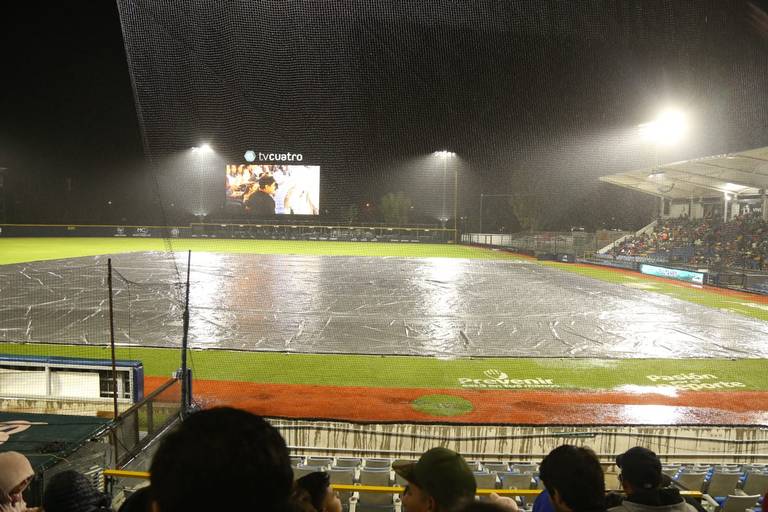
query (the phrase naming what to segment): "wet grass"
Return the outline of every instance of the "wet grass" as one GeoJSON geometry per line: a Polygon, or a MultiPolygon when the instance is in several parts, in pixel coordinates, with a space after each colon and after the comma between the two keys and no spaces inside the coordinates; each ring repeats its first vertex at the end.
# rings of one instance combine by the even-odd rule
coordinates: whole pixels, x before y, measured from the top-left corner
{"type": "MultiPolygon", "coordinates": [[[[189,361],[195,379],[284,384],[397,388],[451,389],[588,390],[603,391],[607,390],[649,392],[663,385],[702,391],[768,391],[768,375],[764,370],[767,361],[763,359],[730,360],[726,359],[588,359],[560,358],[465,358],[445,360],[426,357],[345,355],[341,354],[291,354],[271,352],[245,352],[222,350],[191,351],[189,361]],[[696,389],[695,385],[709,385],[696,389]]],[[[178,349],[135,347],[118,347],[117,354],[118,359],[134,359],[144,362],[145,375],[167,377],[180,366],[178,349]]],[[[109,359],[109,349],[105,347],[46,344],[3,344],[1,351],[10,354],[82,357],[109,359]]]]}
{"type": "Polygon", "coordinates": [[[389,257],[436,257],[493,260],[514,260],[520,257],[510,253],[460,245],[440,244],[314,241],[195,239],[109,238],[1,238],[0,243],[0,264],[7,264],[37,261],[134,252],[155,251],[194,252],[205,252],[239,254],[284,254],[307,255],[389,257]]]}

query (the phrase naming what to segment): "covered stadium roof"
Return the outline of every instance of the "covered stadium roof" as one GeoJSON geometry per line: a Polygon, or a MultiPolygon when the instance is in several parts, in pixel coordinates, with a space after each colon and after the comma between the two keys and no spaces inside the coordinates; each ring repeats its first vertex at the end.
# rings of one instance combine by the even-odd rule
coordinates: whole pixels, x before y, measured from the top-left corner
{"type": "Polygon", "coordinates": [[[724,193],[745,196],[762,194],[760,189],[768,189],[768,146],[741,152],[707,157],[660,165],[601,177],[601,181],[636,190],[659,197],[674,199],[722,198],[724,193]]]}

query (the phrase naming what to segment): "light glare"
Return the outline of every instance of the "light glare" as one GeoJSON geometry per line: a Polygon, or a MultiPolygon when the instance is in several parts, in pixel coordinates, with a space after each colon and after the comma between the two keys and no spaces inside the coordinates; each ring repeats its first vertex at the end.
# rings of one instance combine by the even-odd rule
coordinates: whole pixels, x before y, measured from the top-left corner
{"type": "Polygon", "coordinates": [[[646,141],[661,145],[673,145],[680,141],[687,131],[688,126],[685,115],[681,111],[669,109],[660,113],[656,120],[638,126],[641,137],[646,141]]]}

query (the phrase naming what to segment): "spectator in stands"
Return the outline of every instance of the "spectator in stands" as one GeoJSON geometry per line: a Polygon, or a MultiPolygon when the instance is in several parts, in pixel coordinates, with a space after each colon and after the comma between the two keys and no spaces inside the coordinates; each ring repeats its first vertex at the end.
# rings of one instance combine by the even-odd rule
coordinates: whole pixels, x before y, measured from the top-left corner
{"type": "Polygon", "coordinates": [[[465,506],[460,509],[460,512],[509,512],[508,508],[498,502],[494,501],[478,501],[472,500],[465,506]]]}
{"type": "Polygon", "coordinates": [[[151,491],[154,512],[177,512],[227,510],[283,511],[288,509],[293,485],[293,473],[286,444],[280,433],[265,420],[246,411],[223,407],[197,412],[185,419],[178,428],[163,439],[151,464],[151,491]]]}
{"type": "Polygon", "coordinates": [[[536,498],[533,503],[532,508],[532,512],[555,512],[548,492],[545,488],[536,498]]]}
{"type": "Polygon", "coordinates": [[[604,475],[598,459],[594,452],[588,448],[569,445],[563,445],[554,449],[545,457],[540,466],[540,476],[549,495],[556,512],[605,512],[605,484],[604,475]]]}
{"type": "Polygon", "coordinates": [[[99,491],[85,475],[73,470],[67,470],[56,474],[50,479],[44,491],[42,507],[45,512],[111,512],[111,497],[107,494],[99,491]]]}
{"type": "Polygon", "coordinates": [[[437,447],[429,450],[423,454],[417,462],[404,462],[392,464],[394,471],[408,482],[401,500],[407,512],[443,512],[457,510],[475,499],[476,483],[473,473],[465,461],[458,453],[443,447],[437,447]]]}
{"type": "Polygon", "coordinates": [[[127,497],[120,507],[118,512],[152,512],[151,489],[149,486],[144,486],[136,490],[127,497]]]}
{"type": "Polygon", "coordinates": [[[675,487],[663,487],[665,480],[662,473],[661,461],[654,452],[642,447],[635,447],[630,449],[616,458],[616,464],[621,470],[619,477],[622,487],[627,496],[620,505],[610,508],[609,512],[697,512],[696,508],[685,501],[675,487]]]}
{"type": "Polygon", "coordinates": [[[34,471],[27,457],[20,453],[12,451],[0,453],[0,512],[22,512],[28,510],[22,494],[34,477],[34,471]]]}
{"type": "Polygon", "coordinates": [[[311,509],[305,506],[300,507],[303,510],[311,510],[317,512],[342,512],[341,502],[338,496],[331,487],[329,473],[321,472],[312,472],[298,479],[295,484],[293,497],[295,502],[299,504],[306,503],[310,505],[311,509]]]}
{"type": "Polygon", "coordinates": [[[500,496],[496,493],[491,493],[488,498],[488,503],[492,504],[497,507],[501,509],[505,512],[518,512],[519,508],[518,504],[513,497],[505,496],[500,496]]]}

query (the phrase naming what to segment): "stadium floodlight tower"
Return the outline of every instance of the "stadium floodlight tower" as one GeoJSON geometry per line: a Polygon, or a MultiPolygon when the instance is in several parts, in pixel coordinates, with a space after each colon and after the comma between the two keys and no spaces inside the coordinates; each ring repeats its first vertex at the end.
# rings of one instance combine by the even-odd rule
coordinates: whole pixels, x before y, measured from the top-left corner
{"type": "Polygon", "coordinates": [[[658,114],[656,119],[650,122],[641,124],[638,127],[641,137],[645,140],[659,146],[671,146],[676,144],[684,137],[688,130],[688,125],[686,115],[678,109],[666,109],[658,114]]]}
{"type": "MultiPolygon", "coordinates": [[[[442,195],[442,203],[440,220],[443,228],[445,227],[447,220],[445,208],[446,202],[446,186],[447,164],[448,159],[456,156],[456,153],[446,150],[435,151],[435,154],[442,159],[443,165],[443,173],[442,186],[443,190],[442,195]]],[[[457,233],[457,202],[458,180],[458,170],[454,169],[455,173],[454,180],[454,241],[456,241],[457,233]]]]}
{"type": "Polygon", "coordinates": [[[204,177],[206,168],[205,165],[210,163],[206,157],[215,153],[215,151],[209,143],[205,142],[197,146],[192,147],[191,151],[193,155],[191,163],[197,176],[196,179],[198,186],[197,197],[198,195],[198,206],[192,213],[202,222],[204,218],[209,212],[206,206],[204,177]]]}
{"type": "Polygon", "coordinates": [[[212,153],[213,151],[212,147],[208,143],[204,143],[199,146],[192,147],[192,152],[199,152],[204,154],[207,153],[212,153]]]}
{"type": "Polygon", "coordinates": [[[669,147],[679,143],[684,137],[688,130],[687,116],[680,110],[673,108],[666,108],[659,113],[655,120],[638,125],[638,131],[641,139],[652,144],[654,149],[653,156],[653,170],[650,176],[660,180],[658,191],[661,195],[659,205],[659,217],[663,217],[665,197],[674,187],[674,182],[671,187],[665,188],[663,184],[665,172],[659,165],[659,148],[663,146],[669,147]]]}

